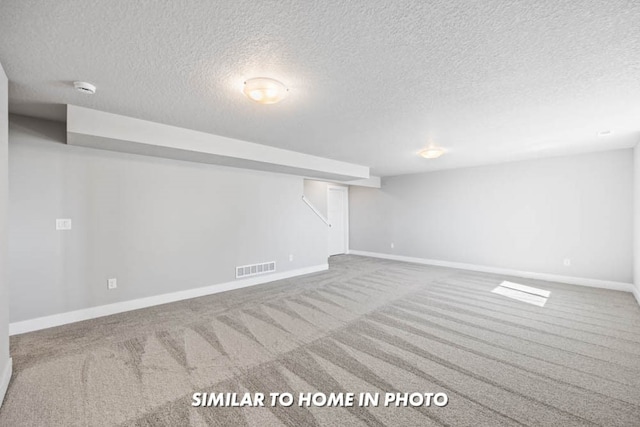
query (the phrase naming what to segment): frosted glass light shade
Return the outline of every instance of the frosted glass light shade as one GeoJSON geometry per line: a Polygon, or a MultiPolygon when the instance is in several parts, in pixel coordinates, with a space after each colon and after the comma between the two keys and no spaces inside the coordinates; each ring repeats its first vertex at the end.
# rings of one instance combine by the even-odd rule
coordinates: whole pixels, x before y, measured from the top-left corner
{"type": "Polygon", "coordinates": [[[435,148],[428,148],[423,150],[419,152],[419,155],[425,158],[430,159],[434,159],[440,157],[445,151],[441,148],[437,148],[433,147],[435,148]]]}
{"type": "Polygon", "coordinates": [[[284,99],[288,93],[288,89],[283,83],[271,78],[254,78],[244,81],[243,93],[250,99],[255,102],[263,104],[274,104],[284,99]]]}

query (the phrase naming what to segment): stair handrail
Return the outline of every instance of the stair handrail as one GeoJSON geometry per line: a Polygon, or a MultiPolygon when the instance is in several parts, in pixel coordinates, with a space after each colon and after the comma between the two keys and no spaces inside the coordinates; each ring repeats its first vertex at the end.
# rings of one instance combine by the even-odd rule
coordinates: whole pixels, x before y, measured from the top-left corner
{"type": "Polygon", "coordinates": [[[311,209],[328,227],[331,227],[331,225],[327,218],[325,218],[311,202],[310,202],[303,194],[302,199],[311,209]]]}

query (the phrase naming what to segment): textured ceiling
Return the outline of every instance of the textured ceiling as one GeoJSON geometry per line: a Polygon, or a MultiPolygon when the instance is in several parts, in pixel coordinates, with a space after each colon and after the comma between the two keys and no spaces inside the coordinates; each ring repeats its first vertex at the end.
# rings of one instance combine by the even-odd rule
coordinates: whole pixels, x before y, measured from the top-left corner
{"type": "Polygon", "coordinates": [[[379,176],[632,146],[640,137],[640,1],[603,0],[493,1],[337,1],[100,1],[96,0],[54,1],[0,0],[0,59],[10,80],[10,112],[64,121],[64,104],[68,103],[365,165],[379,176]],[[291,95],[281,104],[266,106],[251,103],[240,93],[243,79],[259,76],[275,77],[289,86],[291,95]],[[449,153],[437,160],[424,160],[414,154],[429,143],[444,147],[449,153]],[[88,96],[73,91],[71,81],[86,80],[99,87],[96,95],[88,96]],[[614,136],[597,138],[597,131],[614,130],[614,136]]]}

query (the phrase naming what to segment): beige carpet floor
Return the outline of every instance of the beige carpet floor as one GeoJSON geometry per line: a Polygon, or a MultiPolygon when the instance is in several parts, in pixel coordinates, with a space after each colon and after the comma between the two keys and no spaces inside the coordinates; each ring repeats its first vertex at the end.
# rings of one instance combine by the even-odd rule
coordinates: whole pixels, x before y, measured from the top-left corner
{"type": "Polygon", "coordinates": [[[15,371],[0,415],[0,426],[194,426],[217,425],[260,426],[355,426],[360,425],[421,426],[495,426],[518,425],[543,426],[640,426],[640,309],[631,294],[613,291],[353,256],[332,257],[328,271],[311,275],[16,336],[10,340],[15,371]],[[394,407],[302,408],[298,407],[226,408],[190,407],[193,392],[249,392],[447,392],[450,403],[445,407],[394,407]],[[490,292],[505,279],[551,292],[544,308],[490,292]]]}

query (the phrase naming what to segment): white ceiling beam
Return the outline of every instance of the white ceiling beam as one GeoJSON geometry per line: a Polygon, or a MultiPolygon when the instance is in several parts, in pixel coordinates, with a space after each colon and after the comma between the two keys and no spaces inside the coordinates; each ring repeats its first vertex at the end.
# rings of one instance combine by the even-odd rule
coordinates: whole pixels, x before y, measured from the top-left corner
{"type": "Polygon", "coordinates": [[[124,116],[67,104],[67,144],[152,156],[250,169],[345,181],[369,178],[369,167],[310,155],[202,132],[124,116]]]}

